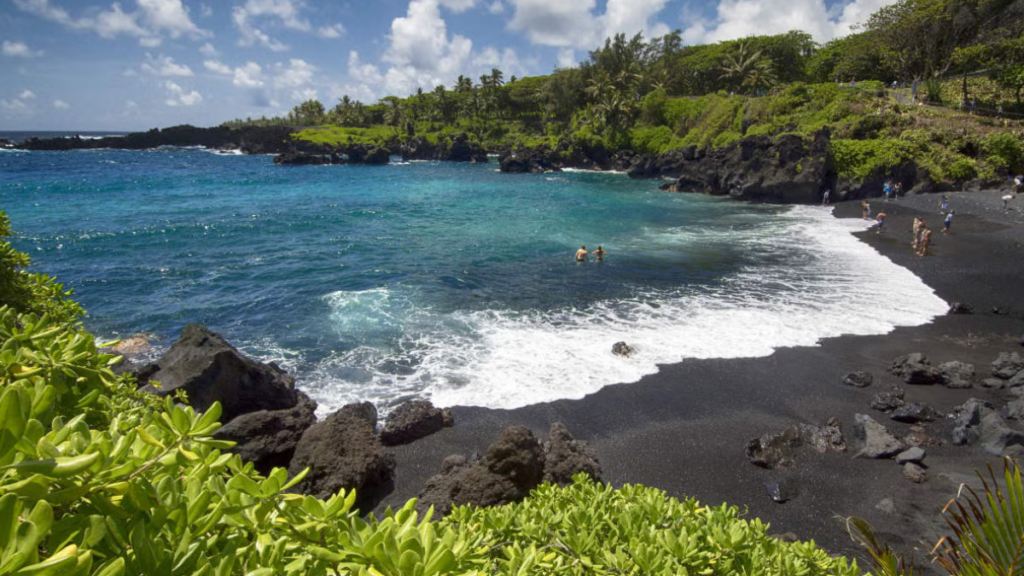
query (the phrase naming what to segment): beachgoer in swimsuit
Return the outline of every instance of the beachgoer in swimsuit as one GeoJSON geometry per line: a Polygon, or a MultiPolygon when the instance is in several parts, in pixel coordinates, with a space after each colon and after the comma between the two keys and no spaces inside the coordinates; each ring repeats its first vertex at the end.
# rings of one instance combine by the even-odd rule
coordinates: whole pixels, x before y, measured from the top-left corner
{"type": "Polygon", "coordinates": [[[921,236],[917,252],[917,256],[925,256],[930,244],[930,240],[932,232],[927,226],[922,226],[921,236]]]}
{"type": "Polygon", "coordinates": [[[924,225],[923,220],[919,217],[915,216],[913,220],[912,231],[913,238],[912,245],[912,249],[916,252],[919,243],[921,230],[924,225]]]}
{"type": "Polygon", "coordinates": [[[880,234],[882,232],[885,222],[886,215],[883,211],[877,214],[877,226],[876,233],[880,234]]]}
{"type": "Polygon", "coordinates": [[[601,262],[603,261],[603,257],[607,252],[603,249],[601,245],[599,245],[597,250],[596,250],[591,254],[594,254],[597,262],[601,262]]]}
{"type": "Polygon", "coordinates": [[[870,211],[869,205],[867,201],[863,200],[861,205],[862,207],[862,218],[866,220],[869,219],[870,211]]]}
{"type": "Polygon", "coordinates": [[[902,191],[902,183],[898,182],[894,185],[893,196],[894,200],[897,199],[902,191]]]}
{"type": "Polygon", "coordinates": [[[574,258],[576,262],[584,262],[588,261],[588,253],[586,249],[585,245],[581,245],[581,247],[575,254],[574,258]]]}
{"type": "Polygon", "coordinates": [[[954,215],[954,211],[950,210],[946,217],[944,221],[944,226],[941,234],[947,234],[950,228],[952,219],[954,215]]]}

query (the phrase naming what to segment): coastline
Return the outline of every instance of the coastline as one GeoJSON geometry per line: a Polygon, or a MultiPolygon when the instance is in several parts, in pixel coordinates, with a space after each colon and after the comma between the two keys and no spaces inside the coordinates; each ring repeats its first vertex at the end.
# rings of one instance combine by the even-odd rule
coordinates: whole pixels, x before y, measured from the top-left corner
{"type": "MultiPolygon", "coordinates": [[[[869,230],[856,235],[887,258],[915,273],[945,301],[972,304],[975,314],[940,316],[927,325],[897,329],[883,336],[844,336],[823,340],[819,346],[780,349],[766,358],[691,360],[664,366],[634,384],[609,386],[580,400],[565,400],[510,410],[454,407],[455,426],[406,446],[393,447],[398,463],[394,490],[377,509],[398,505],[415,496],[449,454],[482,452],[507,425],[522,424],[543,435],[552,422],[563,422],[576,438],[589,442],[601,461],[605,480],[613,484],[638,483],[663,489],[671,496],[694,497],[709,506],[727,502],[772,525],[771,533],[792,533],[801,539],[813,539],[832,553],[862,556],[837,517],[861,516],[897,549],[933,544],[945,525],[939,513],[961,483],[977,480],[972,470],[1000,462],[977,447],[950,445],[951,420],[947,418],[926,424],[926,433],[946,444],[927,448],[928,483],[914,484],[903,477],[901,467],[890,460],[854,459],[853,414],[869,414],[899,437],[907,433],[910,425],[894,422],[869,407],[872,396],[899,381],[887,371],[894,357],[922,351],[936,364],[956,359],[976,366],[975,388],[958,390],[937,386],[904,385],[908,402],[925,402],[945,414],[972,396],[1004,406],[1006,393],[981,387],[976,383],[989,375],[989,364],[1001,352],[1020,350],[1024,313],[1015,291],[1021,280],[1020,254],[1024,243],[1024,206],[1002,211],[1001,191],[950,193],[952,208],[957,211],[950,236],[942,235],[938,195],[915,195],[888,202],[873,201],[874,213],[883,208],[889,216],[884,234],[869,230]],[[800,452],[793,467],[775,470],[758,469],[745,458],[744,448],[751,439],[800,423],[822,425],[830,417],[839,418],[850,450],[845,453],[800,452]],[[910,221],[920,213],[934,231],[931,255],[921,258],[910,253],[910,221]],[[785,478],[798,492],[793,499],[780,505],[769,497],[765,484],[785,478]],[[843,376],[859,369],[873,373],[876,384],[860,389],[842,385],[843,376]],[[888,498],[893,506],[879,509],[878,504],[888,498]]],[[[860,217],[859,201],[837,204],[834,217],[860,217]]]]}

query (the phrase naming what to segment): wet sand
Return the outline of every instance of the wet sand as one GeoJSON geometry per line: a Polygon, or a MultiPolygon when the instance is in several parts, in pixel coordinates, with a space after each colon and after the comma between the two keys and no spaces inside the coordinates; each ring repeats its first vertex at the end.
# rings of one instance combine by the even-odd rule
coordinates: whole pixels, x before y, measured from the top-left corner
{"type": "MultiPolygon", "coordinates": [[[[975,388],[965,390],[905,385],[907,402],[926,402],[944,414],[973,396],[1003,406],[1009,396],[1003,391],[982,388],[977,382],[990,375],[990,364],[1001,351],[1020,351],[1024,321],[1024,196],[1003,211],[1000,191],[950,193],[950,207],[956,211],[950,234],[943,236],[938,194],[872,201],[873,214],[883,210],[888,216],[883,234],[869,230],[858,235],[887,258],[919,275],[946,302],[962,301],[974,307],[974,314],[946,315],[925,326],[901,328],[885,336],[853,336],[825,339],[819,346],[781,349],[766,358],[685,361],[660,367],[660,371],[633,384],[610,386],[581,400],[566,400],[509,410],[455,407],[456,426],[394,450],[398,462],[395,489],[380,507],[398,505],[415,496],[426,480],[440,470],[441,461],[449,454],[483,452],[505,426],[522,423],[543,437],[552,422],[564,422],[576,438],[590,442],[601,462],[605,480],[615,485],[638,483],[661,488],[674,497],[693,497],[710,506],[728,502],[771,524],[773,533],[792,533],[803,540],[812,539],[833,553],[859,554],[840,519],[852,515],[863,517],[897,548],[930,548],[945,525],[939,513],[963,481],[975,481],[973,469],[1001,461],[978,448],[949,445],[952,422],[947,418],[926,425],[926,433],[945,445],[927,448],[928,483],[910,483],[894,461],[852,458],[858,449],[851,433],[855,413],[869,414],[899,437],[910,428],[869,407],[872,396],[900,382],[887,371],[894,357],[923,351],[935,365],[952,359],[972,363],[976,369],[975,388]],[[768,471],[750,464],[743,452],[749,440],[799,423],[822,424],[831,416],[840,419],[850,451],[821,455],[803,448],[793,467],[768,471]],[[923,258],[911,253],[911,222],[914,215],[922,215],[933,232],[931,252],[923,258]],[[770,498],[765,485],[783,477],[798,491],[794,499],[779,505],[770,498]],[[874,374],[874,385],[860,389],[841,384],[844,374],[862,369],[874,374]],[[893,507],[877,505],[890,498],[893,507]]],[[[835,217],[860,218],[858,201],[835,206],[835,217]]]]}

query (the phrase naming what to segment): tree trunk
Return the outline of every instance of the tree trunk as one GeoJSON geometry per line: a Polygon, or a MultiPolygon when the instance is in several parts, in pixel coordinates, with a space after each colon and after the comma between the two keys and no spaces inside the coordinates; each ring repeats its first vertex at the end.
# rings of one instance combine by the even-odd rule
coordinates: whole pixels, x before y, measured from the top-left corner
{"type": "Polygon", "coordinates": [[[967,78],[967,74],[966,69],[963,73],[962,80],[962,101],[966,103],[968,101],[967,78]]]}

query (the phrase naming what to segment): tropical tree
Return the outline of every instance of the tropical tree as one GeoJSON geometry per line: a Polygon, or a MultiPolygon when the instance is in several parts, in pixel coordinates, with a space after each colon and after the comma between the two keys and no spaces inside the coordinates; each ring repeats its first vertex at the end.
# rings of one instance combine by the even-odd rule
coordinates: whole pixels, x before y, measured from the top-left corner
{"type": "Polygon", "coordinates": [[[769,59],[763,57],[761,51],[750,50],[747,43],[741,43],[733,53],[727,54],[720,68],[721,72],[720,78],[728,83],[730,87],[743,91],[755,92],[762,88],[769,88],[777,82],[769,59]]]}

